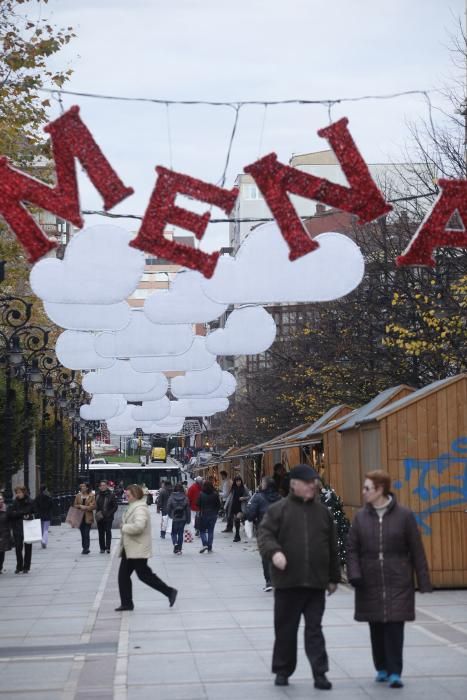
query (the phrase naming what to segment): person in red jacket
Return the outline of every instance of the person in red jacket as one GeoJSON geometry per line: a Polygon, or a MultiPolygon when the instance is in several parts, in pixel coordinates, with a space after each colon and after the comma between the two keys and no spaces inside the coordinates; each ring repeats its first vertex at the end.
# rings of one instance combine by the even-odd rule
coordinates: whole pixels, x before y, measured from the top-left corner
{"type": "Polygon", "coordinates": [[[189,500],[191,512],[192,524],[195,529],[195,535],[198,536],[199,534],[199,529],[197,526],[198,523],[196,518],[199,511],[198,501],[200,494],[202,490],[202,485],[203,481],[202,477],[198,476],[193,483],[189,488],[187,492],[187,496],[189,500]]]}

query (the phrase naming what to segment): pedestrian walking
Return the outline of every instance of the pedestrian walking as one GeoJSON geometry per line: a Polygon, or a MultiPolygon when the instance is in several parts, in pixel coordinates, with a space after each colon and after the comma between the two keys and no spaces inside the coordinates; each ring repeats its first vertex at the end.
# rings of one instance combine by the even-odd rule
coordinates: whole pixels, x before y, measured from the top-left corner
{"type": "Polygon", "coordinates": [[[23,573],[25,574],[29,572],[31,566],[32,550],[32,544],[28,543],[24,543],[23,521],[33,519],[34,513],[34,505],[25,486],[17,486],[14,490],[15,496],[14,500],[7,510],[7,516],[11,524],[15,546],[17,564],[15,574],[23,573]]]}
{"type": "MultiPolygon", "coordinates": [[[[261,490],[254,494],[247,506],[246,513],[246,519],[256,524],[258,528],[266,512],[271,504],[276,502],[282,498],[277,490],[275,480],[271,477],[266,476],[262,478],[261,486],[261,490]]],[[[262,591],[268,592],[272,590],[271,575],[271,560],[265,557],[261,557],[265,584],[262,591]]]]}
{"type": "Polygon", "coordinates": [[[364,507],[355,514],[349,534],[347,548],[347,573],[349,581],[355,588],[355,620],[369,622],[373,661],[377,672],[376,682],[387,682],[391,688],[402,688],[404,622],[415,620],[415,602],[414,571],[420,593],[432,592],[432,587],[423,544],[414,515],[409,509],[399,505],[391,489],[390,476],[381,469],[366,473],[363,489],[364,507]]]}
{"type": "Polygon", "coordinates": [[[42,540],[41,543],[42,548],[46,549],[48,542],[48,534],[53,512],[53,501],[51,496],[45,485],[41,485],[39,495],[34,500],[34,511],[36,515],[41,521],[42,540]]]}
{"type": "Polygon", "coordinates": [[[96,508],[96,500],[95,496],[92,492],[90,485],[86,483],[81,483],[78,495],[77,493],[73,504],[75,508],[84,511],[82,520],[79,528],[81,533],[82,547],[82,554],[86,555],[90,553],[90,532],[94,519],[94,511],[96,508]]]}
{"type": "Polygon", "coordinates": [[[191,520],[191,513],[189,500],[184,491],[182,483],[177,483],[174,487],[173,492],[169,498],[167,505],[167,511],[168,515],[172,520],[172,530],[171,535],[174,548],[173,552],[178,555],[182,555],[182,547],[184,539],[184,533],[185,525],[190,524],[191,520]]]}
{"type": "Polygon", "coordinates": [[[3,568],[5,556],[5,552],[11,550],[12,546],[12,539],[10,525],[7,515],[6,506],[2,492],[0,494],[0,574],[3,573],[3,568]]]}
{"type": "Polygon", "coordinates": [[[211,553],[212,549],[215,525],[217,520],[220,504],[220,499],[218,494],[211,482],[207,481],[203,484],[197,503],[199,508],[200,518],[200,531],[202,546],[200,553],[206,552],[211,553]]]}
{"type": "Polygon", "coordinates": [[[167,596],[171,608],[174,604],[177,596],[177,590],[164,583],[151,569],[148,565],[148,560],[152,554],[151,519],[142,488],[134,484],[127,487],[128,506],[122,518],[120,548],[121,559],[118,577],[118,581],[121,604],[115,611],[134,610],[131,575],[135,570],[138,577],[142,582],[167,596]]]}
{"type": "Polygon", "coordinates": [[[187,494],[190,504],[192,524],[195,530],[195,535],[199,537],[199,510],[198,501],[202,488],[203,480],[201,476],[197,476],[193,483],[189,488],[187,494]]]}
{"type": "Polygon", "coordinates": [[[290,472],[290,492],[288,496],[269,506],[259,527],[258,542],[261,555],[271,561],[271,579],[275,592],[274,618],[275,638],[271,670],[276,674],[275,685],[285,686],[296,668],[297,654],[297,634],[302,614],[305,621],[305,651],[311,666],[315,688],[326,690],[333,688],[327,677],[328,660],[322,628],[322,619],[325,608],[325,591],[330,595],[334,593],[340,580],[340,568],[335,525],[331,514],[316,495],[315,479],[319,476],[309,465],[297,465],[290,472]]]}
{"type": "Polygon", "coordinates": [[[235,527],[235,535],[233,541],[236,542],[241,542],[240,533],[240,526],[243,514],[245,514],[247,505],[251,495],[247,487],[244,485],[243,480],[240,475],[237,475],[234,480],[227,503],[227,510],[228,526],[225,531],[229,532],[229,526],[231,522],[235,527]]]}
{"type": "Polygon", "coordinates": [[[168,502],[173,490],[172,485],[170,481],[164,481],[159,491],[157,499],[157,511],[161,513],[161,521],[160,538],[166,538],[166,532],[168,528],[169,520],[167,508],[168,502]]]}
{"type": "MultiPolygon", "coordinates": [[[[229,496],[233,483],[225,470],[221,470],[219,474],[221,479],[219,493],[221,501],[221,507],[224,511],[223,520],[227,523],[226,508],[226,502],[229,496]]],[[[229,531],[228,524],[223,532],[233,531],[233,527],[231,527],[229,531]]]]}
{"type": "Polygon", "coordinates": [[[99,485],[98,492],[96,496],[96,519],[99,537],[100,553],[110,553],[112,534],[112,524],[115,513],[117,511],[118,505],[115,495],[111,490],[106,480],[100,480],[99,485]]]}

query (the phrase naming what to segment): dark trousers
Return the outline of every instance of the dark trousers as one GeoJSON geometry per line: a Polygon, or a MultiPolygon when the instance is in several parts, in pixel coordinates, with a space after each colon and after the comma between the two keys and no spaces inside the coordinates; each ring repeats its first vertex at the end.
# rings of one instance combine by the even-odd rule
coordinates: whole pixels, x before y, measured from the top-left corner
{"type": "Polygon", "coordinates": [[[386,671],[389,675],[394,674],[401,675],[403,666],[403,658],[404,622],[389,622],[385,623],[380,622],[376,623],[369,623],[373,659],[375,667],[377,671],[386,671]]]}
{"type": "Polygon", "coordinates": [[[210,551],[212,548],[215,526],[217,519],[217,512],[208,512],[202,514],[200,520],[200,530],[201,540],[204,548],[206,545],[210,551]]]}
{"type": "MultiPolygon", "coordinates": [[[[90,536],[91,524],[85,522],[84,517],[79,528],[80,529],[82,542],[82,547],[83,551],[88,551],[90,548],[90,536]]],[[[100,547],[104,549],[106,547],[100,547]]]]}
{"type": "Polygon", "coordinates": [[[112,532],[111,534],[112,524],[112,520],[100,520],[97,525],[99,538],[99,544],[101,550],[110,550],[111,546],[112,532]]]}
{"type": "Polygon", "coordinates": [[[182,549],[184,533],[185,524],[185,520],[176,520],[178,521],[173,520],[172,523],[172,533],[171,531],[172,542],[174,546],[178,546],[180,550],[182,549]]]}
{"type": "Polygon", "coordinates": [[[159,578],[151,569],[148,565],[147,559],[127,559],[123,549],[120,565],[118,577],[119,592],[122,606],[133,607],[132,589],[131,574],[135,571],[140,580],[149,586],[160,592],[168,597],[172,589],[159,578]]]}
{"type": "Polygon", "coordinates": [[[305,630],[304,635],[305,651],[311,666],[314,677],[328,672],[328,659],[321,625],[325,607],[325,591],[320,589],[304,588],[275,589],[274,625],[275,629],[275,640],[272,663],[272,672],[288,677],[295,671],[297,659],[297,634],[302,613],[305,620],[305,630]]]}
{"type": "Polygon", "coordinates": [[[15,545],[17,566],[17,570],[29,570],[31,565],[32,549],[32,544],[24,543],[24,561],[23,558],[23,539],[15,545]]]}
{"type": "Polygon", "coordinates": [[[5,557],[5,553],[4,551],[0,551],[0,571],[2,571],[5,557]]]}
{"type": "Polygon", "coordinates": [[[265,580],[266,584],[269,584],[271,581],[271,562],[269,558],[261,557],[262,561],[263,573],[265,580]]]}

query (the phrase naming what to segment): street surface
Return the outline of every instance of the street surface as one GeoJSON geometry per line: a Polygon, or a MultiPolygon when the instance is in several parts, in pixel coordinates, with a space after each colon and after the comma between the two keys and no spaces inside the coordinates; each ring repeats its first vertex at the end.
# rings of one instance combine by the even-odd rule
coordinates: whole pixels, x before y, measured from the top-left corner
{"type": "MultiPolygon", "coordinates": [[[[14,575],[15,560],[13,551],[6,554],[5,573],[0,576],[1,617],[0,636],[0,698],[11,700],[127,700],[224,700],[284,698],[302,699],[322,696],[323,691],[314,690],[300,634],[299,664],[288,688],[274,688],[271,667],[273,593],[263,593],[261,566],[254,542],[234,544],[231,535],[219,533],[224,524],[218,523],[213,555],[199,555],[199,541],[184,545],[183,556],[173,556],[171,541],[159,539],[159,517],[151,506],[155,555],[151,561],[153,569],[168,583],[180,589],[175,607],[170,610],[166,599],[134,578],[135,612],[121,614],[113,611],[119,603],[117,584],[119,530],[115,530],[111,555],[99,555],[95,529],[91,534],[91,555],[81,556],[80,534],[64,525],[52,528],[47,550],[34,545],[30,575],[14,575]]],[[[375,685],[367,625],[353,622],[353,592],[344,585],[328,601],[323,624],[330,661],[331,698],[353,699],[384,698],[397,694],[409,699],[467,699],[467,591],[442,591],[418,597],[418,622],[407,625],[404,674],[405,690],[397,691],[375,685]]]]}

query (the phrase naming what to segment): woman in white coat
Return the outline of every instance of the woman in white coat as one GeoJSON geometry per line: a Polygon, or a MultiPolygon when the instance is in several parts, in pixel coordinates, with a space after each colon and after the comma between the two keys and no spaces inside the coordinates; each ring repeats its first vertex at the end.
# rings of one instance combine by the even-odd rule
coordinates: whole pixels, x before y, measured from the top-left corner
{"type": "Polygon", "coordinates": [[[148,560],[152,555],[151,520],[143,489],[138,485],[133,484],[127,487],[126,491],[129,505],[122,518],[120,549],[121,560],[118,577],[119,591],[121,600],[121,604],[115,611],[126,611],[134,609],[132,590],[131,574],[136,571],[138,578],[149,586],[159,591],[168,597],[171,608],[177,596],[177,590],[164,583],[151,569],[148,565],[148,560]]]}

